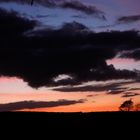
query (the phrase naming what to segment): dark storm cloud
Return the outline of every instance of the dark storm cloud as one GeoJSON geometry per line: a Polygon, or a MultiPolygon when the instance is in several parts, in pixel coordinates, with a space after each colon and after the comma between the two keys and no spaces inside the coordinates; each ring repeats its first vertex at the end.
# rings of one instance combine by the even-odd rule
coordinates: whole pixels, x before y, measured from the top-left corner
{"type": "Polygon", "coordinates": [[[15,35],[20,35],[26,31],[32,30],[35,26],[36,25],[38,24],[34,21],[33,20],[31,21],[27,19],[21,18],[19,14],[18,13],[13,11],[9,12],[2,9],[0,9],[0,35],[1,37],[4,36],[6,37],[9,36],[11,37],[15,35]]]}
{"type": "Polygon", "coordinates": [[[56,107],[61,106],[66,106],[80,103],[84,103],[85,101],[84,99],[76,100],[67,100],[61,99],[63,100],[53,101],[44,102],[46,101],[43,102],[43,101],[38,102],[40,101],[25,101],[10,103],[4,104],[0,104],[0,112],[7,111],[12,111],[25,109],[29,109],[44,108],[56,107]]]}
{"type": "Polygon", "coordinates": [[[117,22],[120,23],[131,23],[135,22],[140,21],[140,15],[133,15],[131,16],[123,16],[117,19],[117,22]]]}
{"type": "Polygon", "coordinates": [[[69,23],[65,23],[61,28],[57,29],[48,28],[43,30],[38,30],[32,31],[37,23],[21,17],[14,12],[9,13],[9,12],[0,9],[0,76],[15,76],[21,78],[25,81],[31,86],[37,88],[43,86],[73,85],[77,85],[83,82],[92,81],[102,81],[116,79],[138,79],[138,71],[120,70],[115,69],[113,65],[107,65],[106,60],[114,58],[120,51],[131,50],[139,48],[140,44],[140,38],[137,31],[133,31],[117,32],[108,32],[96,33],[90,30],[85,26],[79,23],[75,22],[69,23]],[[63,74],[71,75],[71,78],[55,81],[53,79],[58,76],[63,74]]]}
{"type": "Polygon", "coordinates": [[[97,17],[98,18],[103,19],[101,20],[106,20],[105,13],[98,9],[94,6],[92,5],[88,5],[79,1],[75,0],[58,0],[60,1],[56,0],[3,0],[0,2],[14,2],[21,3],[25,4],[24,3],[33,5],[35,3],[48,7],[53,8],[57,8],[70,9],[79,11],[88,15],[93,15],[97,17]]]}

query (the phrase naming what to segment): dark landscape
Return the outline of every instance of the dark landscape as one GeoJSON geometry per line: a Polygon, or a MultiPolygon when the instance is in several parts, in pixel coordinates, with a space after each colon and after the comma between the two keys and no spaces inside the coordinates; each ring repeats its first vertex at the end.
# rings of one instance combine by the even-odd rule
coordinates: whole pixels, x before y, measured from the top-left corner
{"type": "Polygon", "coordinates": [[[139,125],[140,113],[140,112],[101,112],[83,113],[79,112],[75,113],[47,113],[41,112],[43,113],[29,112],[4,112],[0,114],[1,121],[2,120],[3,120],[7,123],[14,123],[18,124],[19,123],[24,125],[24,123],[29,125],[31,124],[38,125],[42,125],[42,124],[47,126],[48,125],[52,127],[61,127],[65,126],[69,127],[73,126],[77,126],[86,127],[84,126],[90,127],[94,127],[92,128],[98,127],[103,128],[110,127],[114,126],[113,127],[119,126],[122,130],[122,128],[128,128],[125,126],[131,126],[135,127],[139,125]]]}

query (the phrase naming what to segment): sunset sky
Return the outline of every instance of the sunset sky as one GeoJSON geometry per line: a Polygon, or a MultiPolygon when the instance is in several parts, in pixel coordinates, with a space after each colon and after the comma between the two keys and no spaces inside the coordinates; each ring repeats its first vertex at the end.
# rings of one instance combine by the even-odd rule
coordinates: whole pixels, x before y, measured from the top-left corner
{"type": "Polygon", "coordinates": [[[0,85],[0,111],[32,111],[55,112],[81,112],[104,111],[116,111],[122,102],[131,98],[132,98],[135,104],[140,103],[140,6],[140,0],[52,0],[35,0],[31,6],[31,0],[1,0],[0,3],[0,85]]]}

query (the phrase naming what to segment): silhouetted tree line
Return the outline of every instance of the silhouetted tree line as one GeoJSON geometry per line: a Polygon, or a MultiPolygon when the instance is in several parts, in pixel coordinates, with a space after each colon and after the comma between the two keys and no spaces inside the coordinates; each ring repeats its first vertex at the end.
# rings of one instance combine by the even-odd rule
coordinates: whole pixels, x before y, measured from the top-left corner
{"type": "Polygon", "coordinates": [[[132,99],[130,99],[125,101],[120,105],[119,110],[122,111],[140,111],[140,103],[139,103],[135,105],[134,106],[134,101],[133,103],[132,99]]]}

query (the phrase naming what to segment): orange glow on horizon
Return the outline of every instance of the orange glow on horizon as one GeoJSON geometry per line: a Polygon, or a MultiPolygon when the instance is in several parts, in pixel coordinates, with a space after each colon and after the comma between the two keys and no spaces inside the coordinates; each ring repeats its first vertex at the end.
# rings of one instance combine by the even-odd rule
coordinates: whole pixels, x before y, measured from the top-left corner
{"type": "MultiPolygon", "coordinates": [[[[83,103],[74,104],[70,105],[53,107],[44,108],[26,109],[22,109],[19,111],[27,111],[46,112],[88,112],[107,111],[117,111],[121,103],[130,98],[131,97],[125,98],[121,98],[122,94],[107,94],[107,91],[93,92],[94,91],[88,92],[63,92],[53,91],[46,88],[42,88],[37,90],[33,89],[20,79],[14,78],[0,78],[0,104],[4,104],[20,102],[25,101],[36,101],[34,102],[43,101],[49,102],[53,101],[57,101],[56,102],[62,99],[67,100],[72,100],[77,101],[81,99],[85,99],[88,100],[83,103]],[[9,89],[7,90],[2,90],[3,86],[5,87],[3,88],[9,87],[9,89]],[[90,95],[92,96],[87,96],[90,95]]],[[[126,85],[128,87],[138,88],[139,87],[139,83],[131,83],[126,85]]],[[[139,103],[140,101],[140,96],[134,96],[133,99],[134,103],[139,103]]],[[[130,92],[139,93],[140,95],[140,90],[134,90],[130,92]]]]}
{"type": "Polygon", "coordinates": [[[110,111],[118,111],[118,106],[108,106],[110,105],[106,106],[94,106],[94,107],[90,105],[91,106],[83,105],[76,106],[72,105],[70,105],[68,106],[55,107],[49,108],[42,108],[30,109],[26,109],[20,110],[18,111],[33,112],[95,112],[110,111]]]}

